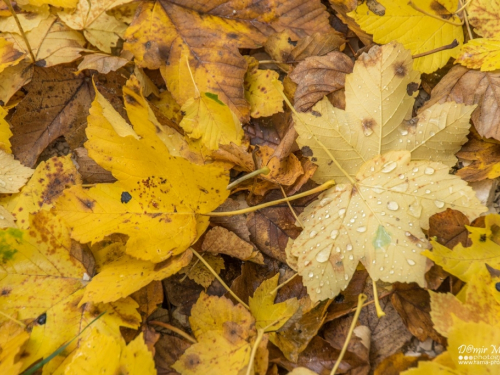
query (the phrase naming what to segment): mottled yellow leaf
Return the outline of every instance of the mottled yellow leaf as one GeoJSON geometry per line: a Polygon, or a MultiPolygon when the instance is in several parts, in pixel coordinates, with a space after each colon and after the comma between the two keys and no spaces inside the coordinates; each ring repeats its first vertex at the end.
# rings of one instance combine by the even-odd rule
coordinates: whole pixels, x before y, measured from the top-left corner
{"type": "Polygon", "coordinates": [[[13,195],[1,201],[7,209],[12,213],[16,220],[19,228],[26,229],[29,227],[29,214],[37,212],[42,209],[50,209],[55,201],[65,188],[81,182],[81,178],[72,160],[70,155],[63,157],[55,157],[40,163],[37,167],[32,177],[26,185],[22,188],[21,192],[13,195]]]}
{"type": "Polygon", "coordinates": [[[22,326],[15,322],[10,320],[0,324],[0,373],[3,375],[19,375],[22,365],[22,364],[18,357],[21,351],[21,348],[28,339],[29,335],[22,326]]]}
{"type": "Polygon", "coordinates": [[[471,69],[479,69],[482,71],[491,71],[500,69],[500,39],[492,39],[481,38],[477,39],[472,39],[463,45],[460,53],[456,59],[456,63],[459,63],[471,69]]]}
{"type": "Polygon", "coordinates": [[[111,71],[115,71],[127,64],[129,61],[126,59],[118,56],[114,56],[101,53],[93,53],[95,54],[86,55],[78,66],[78,72],[88,69],[96,70],[100,73],[105,74],[109,73],[111,71]]]}
{"type": "Polygon", "coordinates": [[[295,298],[289,299],[283,302],[275,304],[274,301],[277,294],[276,286],[278,285],[279,273],[273,277],[262,282],[260,286],[256,290],[253,297],[249,297],[249,306],[252,314],[256,321],[256,329],[265,329],[266,332],[271,332],[280,329],[296,312],[300,306],[299,301],[295,298]]]}
{"type": "Polygon", "coordinates": [[[255,338],[254,320],[250,313],[241,305],[234,306],[230,300],[224,297],[209,296],[202,292],[199,299],[192,309],[190,319],[191,328],[198,342],[187,349],[181,357],[172,367],[184,375],[215,375],[219,374],[236,375],[249,363],[251,348],[251,340],[255,338]]]}
{"type": "Polygon", "coordinates": [[[467,7],[467,12],[470,24],[474,27],[474,31],[485,38],[500,38],[500,24],[498,16],[500,13],[500,3],[496,0],[472,0],[467,7]]]}
{"type": "Polygon", "coordinates": [[[19,51],[14,48],[14,44],[0,37],[0,73],[7,67],[16,65],[18,63],[25,57],[25,53],[19,51]]]}
{"type": "Polygon", "coordinates": [[[190,138],[201,141],[206,147],[212,150],[217,150],[220,144],[227,144],[234,143],[240,146],[243,133],[241,124],[236,115],[220,100],[216,94],[202,92],[199,96],[186,101],[181,110],[186,113],[185,114],[180,124],[190,138]]]}
{"type": "Polygon", "coordinates": [[[3,150],[0,150],[0,193],[17,193],[20,189],[33,174],[34,170],[23,166],[19,161],[15,160],[13,155],[5,153],[3,150]]]}
{"type": "MultiPolygon", "coordinates": [[[[205,288],[205,290],[211,285],[215,277],[211,271],[201,262],[197,258],[193,258],[190,263],[179,272],[185,274],[189,278],[205,288]]],[[[212,268],[218,275],[221,270],[225,269],[224,261],[222,257],[219,255],[207,253],[203,253],[202,255],[205,260],[212,268]]]]}
{"type": "Polygon", "coordinates": [[[266,70],[258,69],[258,63],[254,58],[245,56],[246,59],[249,64],[249,68],[245,75],[244,83],[245,91],[245,97],[250,105],[250,116],[254,118],[267,117],[279,112],[283,112],[283,99],[280,93],[271,82],[276,79],[282,92],[283,89],[283,85],[279,80],[279,74],[272,70],[266,70]]]}
{"type": "Polygon", "coordinates": [[[81,242],[96,242],[113,233],[123,233],[129,236],[126,249],[128,254],[141,259],[158,262],[181,253],[191,245],[208,225],[208,218],[198,214],[212,211],[227,198],[229,193],[226,189],[228,181],[227,172],[216,163],[201,166],[195,165],[182,158],[171,156],[155,125],[156,119],[144,99],[137,81],[132,79],[128,86],[123,87],[125,107],[129,118],[139,139],[129,135],[122,137],[117,133],[109,119],[117,117],[109,103],[102,106],[107,101],[98,93],[91,107],[86,131],[88,139],[85,145],[91,157],[100,165],[111,172],[118,181],[112,184],[98,184],[88,190],[78,186],[67,189],[56,205],[56,211],[72,228],[72,237],[81,242]]]}
{"type": "MultiPolygon", "coordinates": [[[[427,13],[436,16],[431,17],[411,7],[408,2],[396,0],[380,0],[379,2],[385,9],[385,13],[382,17],[370,11],[366,3],[359,5],[355,11],[351,12],[349,16],[354,18],[364,31],[372,34],[376,43],[385,44],[395,40],[402,43],[404,47],[410,49],[413,55],[423,53],[450,44],[456,39],[459,44],[463,43],[464,37],[460,18],[454,14],[458,7],[458,0],[442,0],[438,3],[433,0],[413,0],[413,4],[427,13]],[[437,8],[434,4],[438,4],[437,8]]],[[[450,58],[458,56],[460,47],[456,47],[415,59],[413,67],[422,73],[431,73],[444,66],[450,58]]]]}
{"type": "Polygon", "coordinates": [[[12,153],[11,148],[10,138],[11,138],[13,134],[8,123],[5,119],[8,113],[3,107],[0,107],[0,150],[6,152],[4,153],[10,154],[12,153]]]}

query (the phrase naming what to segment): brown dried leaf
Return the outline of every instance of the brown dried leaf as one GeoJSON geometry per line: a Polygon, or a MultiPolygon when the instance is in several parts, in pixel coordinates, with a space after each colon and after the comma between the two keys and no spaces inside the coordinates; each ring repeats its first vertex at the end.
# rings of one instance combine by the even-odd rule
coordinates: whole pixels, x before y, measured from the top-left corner
{"type": "Polygon", "coordinates": [[[300,175],[304,173],[301,163],[297,157],[293,154],[284,155],[280,155],[279,150],[275,150],[267,146],[260,146],[254,154],[256,160],[259,168],[266,166],[270,169],[269,174],[261,174],[259,177],[265,180],[279,184],[286,185],[292,185],[300,175]]]}
{"type": "Polygon", "coordinates": [[[78,66],[78,73],[86,69],[91,69],[96,70],[100,73],[105,74],[109,73],[111,71],[115,71],[119,69],[125,65],[129,62],[128,60],[118,56],[114,56],[102,53],[94,53],[96,54],[85,55],[83,59],[78,66]]]}
{"type": "MultiPolygon", "coordinates": [[[[235,233],[239,237],[245,241],[250,242],[250,233],[247,227],[246,222],[246,215],[235,215],[237,216],[217,217],[211,217],[210,220],[211,223],[225,228],[235,233]]],[[[248,204],[243,199],[239,199],[240,197],[234,199],[230,197],[221,205],[213,212],[228,211],[234,211],[242,209],[248,208],[248,204]]]]}
{"type": "Polygon", "coordinates": [[[143,320],[150,316],[153,312],[157,309],[158,305],[162,304],[164,296],[161,281],[152,281],[151,283],[145,286],[132,294],[131,293],[131,298],[135,300],[139,305],[138,309],[142,316],[143,320]]]}
{"type": "Polygon", "coordinates": [[[454,66],[432,90],[431,97],[419,111],[420,114],[435,103],[443,103],[452,101],[469,105],[478,104],[471,117],[474,124],[479,134],[484,137],[500,140],[500,73],[496,72],[485,72],[470,70],[461,66],[454,66]]]}
{"type": "Polygon", "coordinates": [[[76,162],[78,166],[78,170],[81,175],[84,182],[88,184],[97,183],[108,183],[115,182],[116,180],[111,173],[100,166],[92,159],[88,155],[88,150],[83,147],[79,147],[74,150],[74,154],[76,162]]]}
{"type": "Polygon", "coordinates": [[[394,292],[391,297],[392,304],[403,320],[408,330],[422,342],[429,337],[442,344],[446,344],[446,339],[434,330],[430,314],[430,296],[427,290],[420,287],[415,283],[406,284],[398,283],[394,283],[393,288],[394,292]]]}
{"type": "Polygon", "coordinates": [[[310,57],[299,63],[289,76],[298,86],[295,93],[295,108],[300,111],[306,111],[310,108],[326,95],[338,90],[344,88],[346,74],[351,73],[354,65],[350,58],[346,55],[340,52],[335,51],[320,57],[310,57]]]}
{"type": "Polygon", "coordinates": [[[207,232],[202,246],[202,250],[208,252],[218,254],[225,254],[246,261],[254,262],[262,265],[264,262],[262,255],[259,251],[255,250],[253,245],[243,240],[233,233],[222,227],[215,227],[207,232]]]}
{"type": "Polygon", "coordinates": [[[470,224],[469,219],[464,214],[459,211],[448,208],[446,211],[435,214],[429,218],[429,237],[436,237],[437,242],[451,249],[453,249],[458,243],[462,243],[466,247],[471,246],[471,241],[468,237],[468,232],[465,226],[470,224]]]}
{"type": "Polygon", "coordinates": [[[264,281],[274,276],[279,270],[279,263],[271,258],[265,257],[265,265],[260,265],[250,262],[245,262],[241,268],[241,274],[232,281],[231,289],[243,302],[248,303],[249,297],[253,295],[258,286],[264,281]]]}
{"type": "Polygon", "coordinates": [[[176,375],[179,373],[170,367],[181,357],[185,350],[193,344],[185,339],[167,334],[163,334],[155,346],[156,352],[154,359],[158,375],[176,375]]]}

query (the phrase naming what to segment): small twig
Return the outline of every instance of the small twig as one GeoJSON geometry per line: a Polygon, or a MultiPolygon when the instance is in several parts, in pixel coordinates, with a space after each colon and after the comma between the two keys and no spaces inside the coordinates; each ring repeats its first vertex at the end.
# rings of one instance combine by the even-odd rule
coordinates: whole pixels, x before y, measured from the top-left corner
{"type": "Polygon", "coordinates": [[[419,54],[413,55],[412,56],[413,60],[414,59],[422,57],[439,52],[443,51],[444,50],[452,49],[458,46],[459,44],[457,40],[455,39],[454,38],[453,42],[447,45],[439,47],[435,49],[424,52],[419,54]]]}
{"type": "MultiPolygon", "coordinates": [[[[464,19],[468,32],[469,36],[469,40],[473,40],[473,36],[468,19],[468,15],[466,9],[472,0],[468,0],[457,12],[457,13],[461,11],[462,11],[462,15],[464,19]]],[[[460,4],[464,3],[462,1],[462,0],[460,0],[460,4]]]]}
{"type": "Polygon", "coordinates": [[[408,3],[409,7],[410,6],[417,11],[430,17],[455,26],[461,26],[463,25],[463,21],[460,23],[456,23],[442,18],[436,15],[429,13],[426,11],[420,8],[416,5],[410,0],[408,3]]]}
{"type": "Polygon", "coordinates": [[[20,32],[23,38],[28,50],[32,60],[32,64],[33,63],[37,62],[33,53],[29,42],[23,29],[15,11],[14,10],[10,0],[5,0],[5,2],[10,11],[14,18],[20,32]]]}
{"type": "Polygon", "coordinates": [[[331,371],[330,375],[334,375],[339,366],[346,351],[352,335],[353,331],[355,327],[362,308],[363,306],[364,301],[366,301],[367,297],[365,294],[360,294],[358,297],[358,303],[355,315],[354,316],[347,336],[340,354],[339,355],[335,364],[331,371]]]}
{"type": "Polygon", "coordinates": [[[195,344],[197,343],[196,339],[195,339],[180,329],[176,327],[169,324],[158,321],[153,320],[148,322],[150,324],[157,325],[167,329],[181,336],[187,340],[195,344]]]}
{"type": "Polygon", "coordinates": [[[236,300],[246,308],[250,310],[249,306],[240,299],[225,283],[215,271],[197,251],[192,248],[191,249],[191,250],[198,258],[209,270],[217,279],[222,285],[231,295],[236,300]]]}
{"type": "Polygon", "coordinates": [[[285,198],[255,206],[250,207],[243,209],[234,211],[218,212],[212,212],[208,213],[200,214],[199,215],[214,217],[220,217],[233,216],[252,212],[268,207],[279,204],[284,202],[291,201],[314,194],[330,188],[336,184],[333,180],[330,180],[315,188],[305,192],[295,195],[291,197],[285,198]]]}
{"type": "Polygon", "coordinates": [[[384,311],[382,309],[380,305],[378,295],[377,288],[375,280],[372,280],[373,289],[373,293],[374,301],[378,318],[380,318],[386,315],[384,311]]]}
{"type": "Polygon", "coordinates": [[[226,189],[230,190],[239,184],[245,181],[261,174],[267,175],[270,171],[269,167],[265,166],[264,167],[249,173],[243,176],[229,184],[226,189]]]}
{"type": "MultiPolygon", "coordinates": [[[[303,230],[305,228],[304,224],[301,221],[295,212],[289,201],[287,199],[287,204],[292,214],[298,223],[299,223],[303,230]]],[[[284,197],[284,198],[288,198],[281,184],[279,184],[281,190],[284,197]]]]}

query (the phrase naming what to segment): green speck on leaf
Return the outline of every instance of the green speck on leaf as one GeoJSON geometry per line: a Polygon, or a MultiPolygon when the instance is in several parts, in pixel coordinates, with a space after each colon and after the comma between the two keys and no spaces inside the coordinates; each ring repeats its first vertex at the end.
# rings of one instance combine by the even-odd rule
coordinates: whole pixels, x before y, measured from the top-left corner
{"type": "Polygon", "coordinates": [[[225,106],[225,104],[221,101],[219,99],[217,94],[210,93],[206,92],[205,95],[209,98],[213,100],[219,104],[225,106]]]}
{"type": "Polygon", "coordinates": [[[375,236],[373,240],[373,245],[376,250],[385,247],[390,244],[391,240],[391,238],[388,232],[386,231],[384,226],[380,225],[379,225],[375,236]]]}

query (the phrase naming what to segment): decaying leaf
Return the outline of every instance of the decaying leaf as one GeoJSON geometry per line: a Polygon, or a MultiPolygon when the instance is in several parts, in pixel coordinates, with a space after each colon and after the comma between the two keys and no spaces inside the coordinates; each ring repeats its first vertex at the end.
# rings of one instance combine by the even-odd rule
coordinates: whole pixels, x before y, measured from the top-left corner
{"type": "MultiPolygon", "coordinates": [[[[205,291],[211,284],[215,278],[212,272],[201,262],[197,258],[193,258],[190,263],[179,272],[186,274],[189,278],[193,280],[198,284],[204,287],[205,291]]],[[[212,268],[218,275],[221,270],[225,269],[224,261],[222,257],[216,254],[204,253],[202,255],[205,260],[212,268]]]]}
{"type": "Polygon", "coordinates": [[[117,56],[113,56],[105,54],[99,53],[94,54],[86,55],[78,66],[78,72],[87,69],[91,69],[96,70],[102,74],[106,74],[111,71],[115,71],[127,64],[129,62],[127,59],[117,56]]]}
{"type": "Polygon", "coordinates": [[[475,27],[474,31],[478,34],[486,38],[493,38],[500,35],[500,25],[496,16],[500,11],[500,6],[497,1],[479,0],[474,0],[468,5],[467,11],[471,25],[475,27]]]}
{"type": "MultiPolygon", "coordinates": [[[[414,3],[422,11],[416,9],[409,3],[401,3],[397,0],[380,0],[377,2],[385,8],[384,15],[376,15],[365,2],[348,15],[353,17],[363,30],[373,35],[376,43],[389,43],[395,40],[402,43],[404,47],[410,49],[413,55],[423,53],[450,44],[455,40],[460,44],[463,43],[464,37],[460,20],[458,16],[454,14],[458,6],[458,0],[454,0],[441,3],[430,0],[422,0],[414,3]]],[[[458,47],[415,59],[413,67],[423,73],[430,73],[444,66],[451,57],[456,57],[459,51],[458,47]]]]}
{"type": "Polygon", "coordinates": [[[479,69],[482,71],[492,71],[500,68],[500,40],[496,39],[491,39],[482,38],[478,39],[472,39],[462,46],[461,52],[457,57],[456,62],[471,69],[479,69]]]}
{"type": "Polygon", "coordinates": [[[86,132],[89,140],[85,144],[90,156],[100,165],[111,172],[118,181],[112,184],[99,184],[88,190],[75,186],[65,191],[56,204],[56,212],[73,228],[72,237],[82,242],[96,242],[113,233],[124,233],[130,237],[126,249],[127,254],[146,260],[158,262],[183,252],[203,231],[208,225],[208,218],[197,214],[208,212],[217,207],[228,195],[226,188],[228,179],[225,171],[215,164],[203,166],[194,165],[182,158],[171,156],[165,144],[158,135],[155,125],[156,120],[142,94],[137,80],[130,80],[129,85],[123,88],[125,107],[133,128],[109,105],[101,94],[97,93],[91,108],[86,132]]]}
{"type": "Polygon", "coordinates": [[[459,243],[467,247],[472,243],[468,237],[467,227],[470,223],[469,218],[459,211],[448,208],[444,211],[431,216],[429,220],[429,233],[428,231],[429,238],[434,238],[440,244],[452,249],[459,243]]]}

